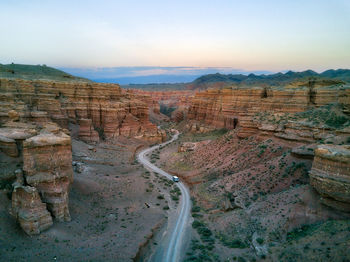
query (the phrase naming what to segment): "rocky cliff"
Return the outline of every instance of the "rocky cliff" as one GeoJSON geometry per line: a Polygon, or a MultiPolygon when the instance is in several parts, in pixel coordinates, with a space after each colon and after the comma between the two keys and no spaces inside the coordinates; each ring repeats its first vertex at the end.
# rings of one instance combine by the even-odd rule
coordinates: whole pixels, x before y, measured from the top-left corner
{"type": "Polygon", "coordinates": [[[79,82],[12,79],[0,79],[0,188],[6,188],[12,196],[11,214],[15,217],[23,229],[28,234],[37,234],[51,226],[53,218],[58,221],[70,221],[69,205],[69,194],[70,186],[73,180],[71,138],[71,134],[87,142],[98,142],[103,140],[111,143],[120,136],[136,138],[153,143],[164,141],[166,134],[149,121],[148,105],[143,101],[141,96],[133,96],[121,90],[120,85],[108,84],[99,84],[91,82],[79,82]]]}
{"type": "Polygon", "coordinates": [[[315,156],[310,174],[310,183],[322,196],[322,202],[327,205],[331,206],[344,211],[350,211],[350,146],[321,145],[315,151],[315,156]]]}
{"type": "MultiPolygon", "coordinates": [[[[188,119],[198,121],[204,125],[219,128],[234,129],[239,127],[238,136],[242,138],[261,132],[270,132],[274,133],[278,136],[297,140],[305,135],[305,139],[314,140],[314,135],[310,133],[310,126],[300,121],[296,122],[291,119],[285,120],[291,114],[310,110],[324,106],[331,103],[340,103],[342,114],[348,114],[350,107],[350,86],[336,85],[338,86],[325,86],[314,84],[311,86],[307,83],[298,83],[298,85],[294,85],[283,88],[238,88],[212,89],[197,93],[193,99],[188,111],[188,119]],[[300,132],[305,128],[305,133],[300,132]],[[295,137],[292,137],[294,132],[295,137]]],[[[324,130],[325,126],[320,126],[320,129],[324,130]]]]}
{"type": "Polygon", "coordinates": [[[80,138],[86,141],[96,142],[101,139],[111,140],[121,135],[129,137],[135,137],[152,142],[161,142],[164,138],[164,134],[158,130],[156,126],[150,123],[148,117],[148,105],[142,101],[132,98],[122,91],[118,84],[103,84],[84,82],[43,81],[39,80],[34,81],[15,79],[0,79],[0,101],[1,105],[0,114],[0,123],[8,120],[7,112],[13,109],[20,113],[21,118],[30,120],[36,122],[44,122],[50,119],[59,124],[62,128],[67,128],[69,123],[79,124],[80,129],[79,134],[80,138]]]}
{"type": "Polygon", "coordinates": [[[152,102],[153,101],[159,103],[169,104],[169,106],[178,107],[176,106],[185,105],[189,105],[194,94],[194,92],[192,91],[187,90],[167,91],[149,91],[134,89],[130,89],[129,92],[132,93],[139,95],[146,96],[150,97],[152,102]]]}
{"type": "MultiPolygon", "coordinates": [[[[343,210],[349,210],[349,183],[348,178],[349,170],[348,145],[350,141],[350,86],[342,84],[328,85],[329,81],[292,83],[280,88],[240,88],[210,89],[196,94],[189,108],[187,117],[188,121],[184,128],[193,133],[205,133],[214,128],[219,129],[232,129],[240,145],[237,150],[237,155],[231,154],[232,146],[227,149],[227,160],[223,155],[212,148],[204,148],[202,153],[199,149],[188,159],[189,163],[200,163],[196,168],[201,167],[205,170],[211,170],[216,162],[215,172],[227,169],[231,171],[236,169],[240,164],[236,163],[229,164],[235,159],[245,164],[250,161],[239,159],[248,153],[242,149],[242,144],[249,139],[256,141],[275,141],[279,144],[279,148],[289,148],[290,153],[286,154],[300,165],[305,161],[310,167],[314,158],[313,165],[310,175],[310,183],[321,195],[324,204],[343,210]]],[[[265,145],[253,150],[258,152],[257,161],[261,161],[265,152],[265,145]]],[[[243,180],[234,182],[240,192],[245,185],[239,184],[243,180]]],[[[218,146],[218,151],[222,150],[228,142],[225,138],[222,144],[218,146]]],[[[277,152],[276,149],[270,152],[277,152]]],[[[197,179],[196,175],[192,175],[197,179]]]]}
{"type": "Polygon", "coordinates": [[[58,125],[52,122],[38,123],[19,121],[18,115],[14,111],[10,111],[9,116],[10,120],[0,126],[0,182],[9,184],[13,183],[11,214],[16,218],[23,229],[28,234],[37,234],[51,226],[53,217],[59,221],[70,221],[70,216],[68,206],[68,194],[73,178],[71,146],[71,139],[68,134],[68,130],[60,128],[58,125]]]}
{"type": "Polygon", "coordinates": [[[170,116],[172,120],[178,122],[184,119],[189,106],[191,104],[194,93],[193,91],[184,90],[174,91],[148,91],[135,89],[131,89],[127,92],[137,97],[143,97],[144,101],[146,101],[152,112],[158,114],[163,113],[167,113],[169,112],[168,116],[170,116]]]}

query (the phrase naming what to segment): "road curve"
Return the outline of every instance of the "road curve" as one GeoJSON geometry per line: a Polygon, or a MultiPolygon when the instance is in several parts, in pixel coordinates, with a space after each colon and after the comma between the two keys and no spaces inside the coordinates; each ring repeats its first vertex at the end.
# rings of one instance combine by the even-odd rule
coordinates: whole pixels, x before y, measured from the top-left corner
{"type": "MultiPolygon", "coordinates": [[[[178,262],[181,258],[181,253],[183,246],[185,238],[185,227],[189,224],[190,216],[190,208],[191,206],[189,190],[182,182],[175,183],[179,188],[181,192],[180,202],[177,209],[178,216],[172,228],[168,229],[169,234],[164,252],[162,254],[162,258],[156,258],[160,261],[173,262],[178,262]]],[[[157,173],[166,177],[169,179],[172,179],[172,175],[171,175],[149,162],[146,155],[152,151],[160,147],[170,143],[177,139],[178,139],[179,132],[177,130],[176,133],[171,140],[144,150],[138,153],[137,158],[145,167],[152,170],[157,173]]]]}

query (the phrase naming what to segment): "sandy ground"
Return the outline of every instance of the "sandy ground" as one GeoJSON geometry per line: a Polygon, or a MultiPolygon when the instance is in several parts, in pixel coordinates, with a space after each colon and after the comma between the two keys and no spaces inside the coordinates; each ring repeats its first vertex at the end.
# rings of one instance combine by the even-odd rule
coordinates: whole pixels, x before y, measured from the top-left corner
{"type": "Polygon", "coordinates": [[[0,192],[0,261],[132,261],[137,255],[141,246],[147,245],[158,245],[151,238],[156,229],[166,226],[168,214],[175,206],[168,193],[171,187],[167,185],[153,174],[148,172],[140,165],[133,160],[133,152],[138,143],[127,140],[119,141],[117,145],[99,144],[89,149],[89,145],[80,141],[73,140],[73,161],[77,162],[80,170],[75,172],[74,181],[70,194],[70,210],[72,221],[63,223],[55,222],[52,227],[38,236],[28,237],[20,228],[8,212],[10,201],[4,192],[0,192]]]}

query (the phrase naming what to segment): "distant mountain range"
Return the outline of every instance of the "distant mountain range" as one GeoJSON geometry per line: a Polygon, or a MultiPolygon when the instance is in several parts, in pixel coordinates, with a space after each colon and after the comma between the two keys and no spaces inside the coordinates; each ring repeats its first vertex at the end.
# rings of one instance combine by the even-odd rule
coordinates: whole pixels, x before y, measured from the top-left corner
{"type": "MultiPolygon", "coordinates": [[[[278,86],[287,84],[291,82],[308,80],[309,78],[335,80],[350,84],[350,70],[346,69],[328,70],[320,73],[310,70],[299,72],[289,71],[285,73],[265,74],[254,73],[246,74],[241,73],[235,74],[223,74],[219,73],[199,75],[194,74],[203,71],[211,71],[215,68],[201,68],[181,67],[177,68],[145,67],[117,68],[121,74],[133,70],[139,74],[143,72],[147,74],[154,72],[159,72],[160,69],[166,72],[188,72],[184,75],[166,74],[159,74],[113,78],[101,78],[89,79],[75,76],[64,71],[44,65],[0,64],[0,77],[13,78],[36,79],[41,79],[67,81],[90,81],[118,83],[125,88],[133,88],[153,90],[174,90],[193,89],[220,88],[228,85],[245,86],[251,86],[255,85],[264,86],[278,86]],[[134,81],[138,78],[137,84],[124,84],[134,81]]],[[[105,77],[111,73],[102,70],[105,77]]],[[[111,74],[117,70],[112,68],[111,74]]],[[[100,74],[98,72],[95,76],[100,74]]]]}
{"type": "Polygon", "coordinates": [[[251,73],[260,74],[267,74],[272,72],[266,71],[246,71],[228,67],[172,67],[150,66],[136,66],[134,67],[117,67],[95,68],[60,68],[60,69],[73,75],[74,75],[90,79],[97,82],[118,83],[122,85],[137,84],[155,84],[188,83],[203,75],[216,73],[229,74],[247,74],[251,73]]]}
{"type": "Polygon", "coordinates": [[[167,84],[188,83],[193,81],[202,75],[150,75],[148,76],[132,76],[128,77],[106,78],[93,78],[92,80],[97,82],[106,83],[117,83],[121,85],[137,85],[142,84],[167,84]]]}
{"type": "Polygon", "coordinates": [[[209,87],[220,87],[224,86],[228,84],[232,84],[240,86],[265,85],[274,86],[278,86],[292,82],[306,80],[312,78],[319,79],[323,79],[336,80],[341,81],[345,83],[350,83],[350,69],[339,69],[335,70],[331,69],[323,72],[319,74],[315,71],[309,70],[298,72],[289,71],[285,73],[279,73],[266,75],[264,74],[260,75],[252,74],[247,75],[239,74],[221,74],[217,73],[204,75],[198,78],[191,83],[187,84],[189,89],[205,89],[209,87]]]}

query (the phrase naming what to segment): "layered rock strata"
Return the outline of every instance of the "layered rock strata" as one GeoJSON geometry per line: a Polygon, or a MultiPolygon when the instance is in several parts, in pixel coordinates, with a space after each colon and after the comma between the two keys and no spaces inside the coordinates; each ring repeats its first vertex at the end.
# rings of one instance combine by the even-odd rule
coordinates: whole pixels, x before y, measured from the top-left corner
{"type": "MultiPolygon", "coordinates": [[[[271,132],[282,138],[293,140],[291,133],[295,135],[295,130],[300,130],[297,139],[304,136],[306,141],[310,142],[314,140],[313,135],[309,132],[313,127],[308,127],[299,122],[289,122],[287,126],[282,123],[272,123],[262,124],[261,118],[256,121],[255,117],[263,112],[270,112],[277,116],[283,114],[302,112],[312,108],[317,108],[332,103],[337,103],[342,104],[344,113],[348,112],[350,105],[350,86],[332,87],[322,87],[311,89],[303,86],[296,88],[239,88],[211,89],[201,92],[196,93],[189,108],[187,116],[188,119],[198,121],[208,126],[219,128],[234,129],[240,127],[238,134],[239,137],[244,138],[259,132],[271,132]]],[[[323,126],[319,132],[322,137],[323,126]]]]}
{"type": "Polygon", "coordinates": [[[52,215],[59,221],[70,221],[70,216],[68,206],[68,197],[69,187],[73,180],[71,145],[71,137],[61,132],[55,134],[46,132],[27,139],[23,143],[23,168],[25,175],[26,182],[38,190],[52,215]]]}
{"type": "Polygon", "coordinates": [[[70,221],[70,216],[68,206],[68,197],[70,186],[73,181],[72,159],[71,146],[71,140],[67,130],[60,128],[57,124],[50,122],[44,124],[40,123],[26,122],[11,119],[0,127],[0,137],[2,142],[0,144],[0,159],[6,161],[8,164],[5,171],[13,175],[6,179],[10,182],[16,180],[13,185],[11,214],[16,218],[20,225],[27,234],[38,234],[52,225],[52,217],[59,221],[70,221]]]}
{"type": "Polygon", "coordinates": [[[15,186],[12,195],[12,201],[11,214],[16,218],[19,223],[21,227],[28,235],[32,235],[39,234],[43,231],[49,228],[53,223],[52,218],[46,207],[46,204],[42,202],[39,193],[36,188],[28,186],[15,186]]]}
{"type": "Polygon", "coordinates": [[[85,82],[69,82],[35,81],[15,79],[0,79],[0,123],[6,122],[9,118],[7,112],[11,110],[16,110],[19,114],[20,118],[32,121],[36,123],[42,123],[50,119],[59,124],[62,128],[67,128],[69,122],[80,124],[80,128],[79,137],[89,142],[94,142],[100,139],[110,140],[121,135],[130,136],[153,142],[161,142],[164,138],[164,134],[158,130],[156,126],[149,122],[148,115],[148,105],[142,101],[131,97],[116,84],[104,84],[85,82]]]}
{"type": "Polygon", "coordinates": [[[129,89],[127,92],[131,95],[144,101],[149,105],[150,110],[157,114],[161,113],[160,107],[176,109],[171,116],[171,120],[178,122],[182,121],[185,117],[186,113],[194,95],[194,91],[185,90],[173,91],[147,91],[135,89],[129,89]]]}
{"type": "Polygon", "coordinates": [[[350,211],[350,146],[321,145],[317,147],[315,151],[315,156],[310,174],[310,184],[321,194],[323,203],[325,204],[344,211],[350,211]]]}
{"type": "Polygon", "coordinates": [[[129,89],[128,92],[137,95],[142,96],[149,97],[148,103],[150,102],[153,104],[160,104],[158,103],[166,104],[172,107],[185,106],[187,106],[191,104],[192,99],[194,95],[194,91],[183,90],[175,91],[147,91],[135,89],[129,89]]]}

